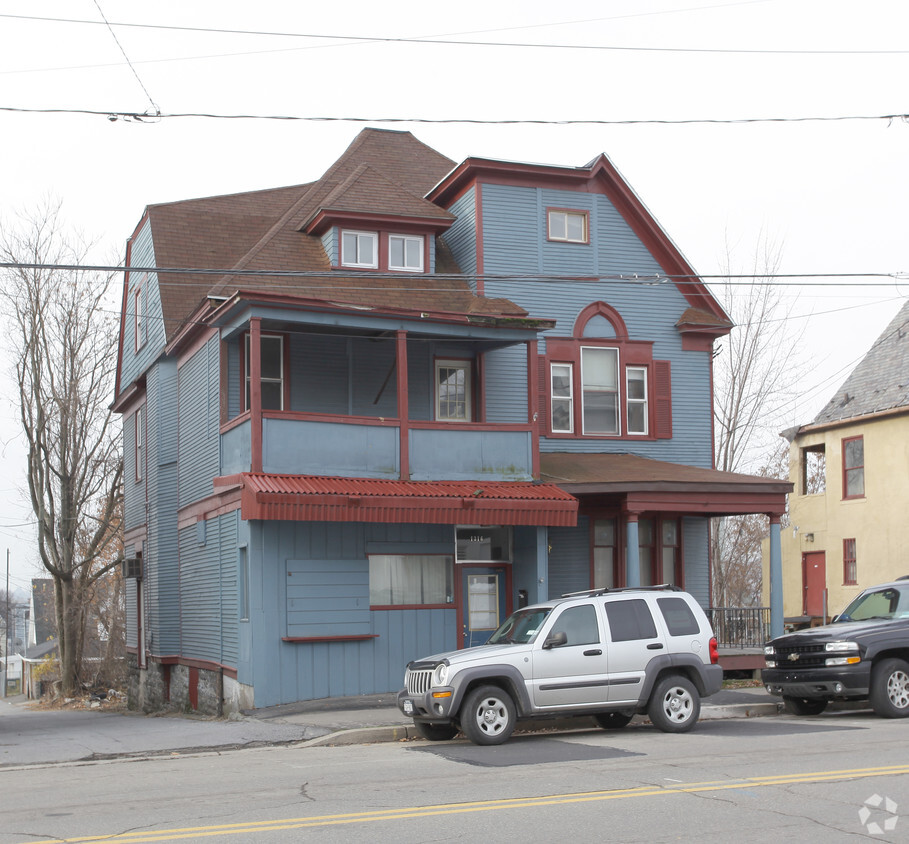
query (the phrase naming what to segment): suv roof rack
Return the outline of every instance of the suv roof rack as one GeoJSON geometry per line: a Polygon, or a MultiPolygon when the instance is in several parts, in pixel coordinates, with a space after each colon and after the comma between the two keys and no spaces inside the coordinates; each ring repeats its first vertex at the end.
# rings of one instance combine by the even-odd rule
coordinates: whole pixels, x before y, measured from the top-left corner
{"type": "Polygon", "coordinates": [[[562,598],[580,597],[584,596],[589,597],[595,597],[607,594],[630,591],[684,591],[678,586],[673,584],[665,583],[650,586],[622,587],[613,588],[603,587],[598,589],[586,590],[560,594],[562,598]]]}

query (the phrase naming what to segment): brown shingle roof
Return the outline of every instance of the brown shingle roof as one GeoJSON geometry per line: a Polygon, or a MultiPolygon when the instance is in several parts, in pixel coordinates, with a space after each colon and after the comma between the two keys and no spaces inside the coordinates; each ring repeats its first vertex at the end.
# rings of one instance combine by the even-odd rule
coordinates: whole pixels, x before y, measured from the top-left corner
{"type": "MultiPolygon", "coordinates": [[[[408,133],[365,128],[319,181],[296,186],[150,206],[148,210],[157,267],[326,273],[324,277],[207,275],[188,273],[159,273],[163,313],[168,341],[207,295],[229,295],[237,290],[269,292],[379,308],[402,308],[489,315],[522,316],[527,313],[509,300],[475,297],[465,279],[396,274],[387,279],[365,274],[333,272],[319,238],[298,230],[320,210],[425,219],[436,227],[454,218],[449,212],[422,198],[455,164],[408,133]]],[[[459,274],[459,269],[443,239],[437,237],[437,273],[459,274]]]]}

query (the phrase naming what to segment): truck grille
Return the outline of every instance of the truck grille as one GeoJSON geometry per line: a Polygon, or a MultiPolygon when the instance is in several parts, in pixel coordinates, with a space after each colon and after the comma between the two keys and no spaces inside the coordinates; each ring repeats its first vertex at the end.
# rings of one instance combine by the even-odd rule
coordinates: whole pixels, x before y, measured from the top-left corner
{"type": "Polygon", "coordinates": [[[823,667],[826,661],[827,653],[823,644],[819,645],[795,646],[775,646],[777,668],[804,668],[823,667]]]}
{"type": "Polygon", "coordinates": [[[432,676],[433,672],[430,668],[429,670],[407,670],[406,685],[408,694],[415,695],[419,695],[424,693],[430,689],[432,681],[432,676]]]}

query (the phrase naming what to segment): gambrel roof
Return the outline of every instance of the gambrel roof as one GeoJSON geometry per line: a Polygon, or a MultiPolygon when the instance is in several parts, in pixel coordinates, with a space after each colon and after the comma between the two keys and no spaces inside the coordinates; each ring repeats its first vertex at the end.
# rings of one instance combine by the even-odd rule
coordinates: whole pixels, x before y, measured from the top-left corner
{"type": "Polygon", "coordinates": [[[832,398],[813,421],[812,426],[823,425],[863,416],[909,407],[909,301],[907,301],[832,398]]]}

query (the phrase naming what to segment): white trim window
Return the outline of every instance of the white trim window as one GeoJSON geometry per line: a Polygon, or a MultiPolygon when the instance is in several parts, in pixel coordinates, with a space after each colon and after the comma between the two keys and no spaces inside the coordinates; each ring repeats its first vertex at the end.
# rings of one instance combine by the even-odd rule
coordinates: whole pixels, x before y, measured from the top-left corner
{"type": "Polygon", "coordinates": [[[371,268],[378,268],[378,237],[376,232],[368,232],[344,230],[341,233],[341,265],[350,267],[371,268]]]}
{"type": "Polygon", "coordinates": [[[146,276],[143,276],[135,290],[133,299],[134,307],[134,321],[135,349],[137,352],[142,348],[146,341],[145,294],[145,284],[146,276]]]}
{"type": "Polygon", "coordinates": [[[388,256],[388,270],[414,272],[423,272],[424,266],[424,238],[420,236],[389,235],[388,240],[389,251],[388,256]]]}
{"type": "Polygon", "coordinates": [[[551,386],[551,430],[555,433],[572,433],[574,429],[573,409],[573,366],[569,363],[552,363],[550,380],[551,386]]]}
{"type": "Polygon", "coordinates": [[[575,243],[588,243],[588,215],[584,212],[576,212],[564,210],[548,210],[548,239],[575,243]]]}
{"type": "Polygon", "coordinates": [[[631,435],[648,435],[647,371],[646,367],[626,367],[627,434],[631,435]]]}
{"type": "MultiPolygon", "coordinates": [[[[284,355],[283,336],[277,335],[261,334],[260,339],[260,370],[261,404],[262,410],[284,410],[284,355]]],[[[245,334],[244,339],[245,409],[250,409],[250,387],[251,383],[250,366],[250,334],[245,334]]]]}
{"type": "Polygon", "coordinates": [[[436,395],[435,408],[437,421],[467,422],[471,420],[471,363],[466,361],[438,360],[435,364],[435,379],[436,395]]]}
{"type": "Polygon", "coordinates": [[[620,395],[618,377],[618,349],[605,347],[581,347],[582,398],[583,412],[583,434],[616,435],[621,434],[619,419],[620,395]]]}
{"type": "Polygon", "coordinates": [[[135,480],[138,482],[142,480],[144,472],[144,408],[138,407],[134,415],[134,439],[135,447],[134,451],[135,463],[135,480]]]}

